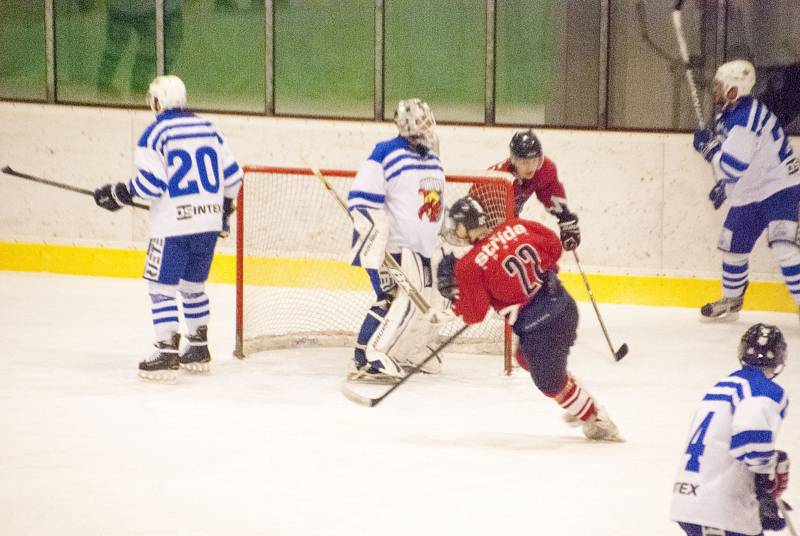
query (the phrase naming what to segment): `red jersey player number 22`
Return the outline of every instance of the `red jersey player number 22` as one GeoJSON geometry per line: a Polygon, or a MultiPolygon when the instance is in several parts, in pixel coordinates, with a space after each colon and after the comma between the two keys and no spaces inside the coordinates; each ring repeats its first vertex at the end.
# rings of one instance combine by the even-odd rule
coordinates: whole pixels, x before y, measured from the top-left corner
{"type": "Polygon", "coordinates": [[[542,286],[542,273],[546,270],[558,271],[557,263],[562,251],[560,240],[550,229],[538,223],[518,218],[512,218],[501,224],[491,233],[474,244],[473,249],[456,264],[456,279],[460,293],[455,312],[469,322],[477,322],[483,319],[490,306],[499,311],[511,306],[525,304],[542,286]]]}

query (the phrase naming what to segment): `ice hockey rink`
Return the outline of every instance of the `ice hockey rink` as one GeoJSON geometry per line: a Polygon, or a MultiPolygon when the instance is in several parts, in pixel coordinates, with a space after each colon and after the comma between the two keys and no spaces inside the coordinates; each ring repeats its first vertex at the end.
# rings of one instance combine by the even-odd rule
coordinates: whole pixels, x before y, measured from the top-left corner
{"type": "MultiPolygon", "coordinates": [[[[412,378],[379,406],[369,409],[351,404],[339,393],[349,349],[312,349],[264,352],[239,361],[233,357],[234,288],[211,284],[213,372],[207,376],[180,375],[177,385],[145,383],[136,378],[136,364],[150,353],[151,331],[145,282],[137,280],[0,272],[0,339],[3,357],[0,387],[0,535],[481,535],[489,534],[651,536],[683,534],[668,518],[672,482],[694,407],[710,384],[736,368],[737,339],[752,322],[778,323],[788,337],[789,363],[779,380],[791,397],[800,397],[800,324],[794,314],[745,312],[735,324],[701,325],[693,309],[600,305],[615,346],[627,341],[631,352],[622,362],[614,363],[589,302],[581,302],[581,325],[570,367],[611,414],[628,442],[616,444],[592,443],[561,422],[559,407],[536,391],[526,372],[503,376],[501,358],[448,354],[442,375],[412,378]]],[[[778,443],[796,456],[800,439],[800,418],[791,403],[778,443]]],[[[800,478],[794,476],[785,499],[800,506],[800,478]]]]}

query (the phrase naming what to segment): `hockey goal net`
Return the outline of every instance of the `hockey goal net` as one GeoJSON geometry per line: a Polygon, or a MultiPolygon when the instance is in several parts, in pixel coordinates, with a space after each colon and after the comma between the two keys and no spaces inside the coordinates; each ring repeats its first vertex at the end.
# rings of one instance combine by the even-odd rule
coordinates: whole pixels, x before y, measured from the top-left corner
{"type": "MultiPolygon", "coordinates": [[[[239,196],[237,213],[236,355],[242,357],[258,351],[283,348],[333,346],[354,346],[356,334],[367,311],[375,298],[365,270],[348,265],[352,227],[350,219],[310,169],[262,166],[245,166],[245,181],[239,196]]],[[[496,172],[485,172],[472,176],[447,176],[444,199],[447,204],[469,193],[480,200],[486,209],[491,223],[495,224],[509,216],[513,206],[513,194],[510,181],[496,172]]],[[[495,312],[491,310],[484,321],[469,328],[451,348],[456,351],[504,355],[504,370],[511,371],[511,330],[495,312]]],[[[344,170],[321,170],[342,198],[346,200],[355,172],[344,170]]],[[[445,338],[463,324],[457,319],[442,327],[439,336],[445,338]]]]}

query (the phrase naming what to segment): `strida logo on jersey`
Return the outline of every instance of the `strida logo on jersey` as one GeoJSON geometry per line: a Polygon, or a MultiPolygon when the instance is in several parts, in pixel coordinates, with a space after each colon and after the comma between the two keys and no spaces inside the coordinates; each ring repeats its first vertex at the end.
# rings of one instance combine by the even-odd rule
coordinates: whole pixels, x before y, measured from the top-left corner
{"type": "Polygon", "coordinates": [[[517,237],[529,232],[523,225],[518,223],[512,226],[505,226],[500,230],[495,231],[481,248],[479,253],[475,256],[475,261],[478,266],[482,268],[487,264],[490,258],[495,256],[500,251],[501,247],[505,247],[511,241],[517,237]]]}

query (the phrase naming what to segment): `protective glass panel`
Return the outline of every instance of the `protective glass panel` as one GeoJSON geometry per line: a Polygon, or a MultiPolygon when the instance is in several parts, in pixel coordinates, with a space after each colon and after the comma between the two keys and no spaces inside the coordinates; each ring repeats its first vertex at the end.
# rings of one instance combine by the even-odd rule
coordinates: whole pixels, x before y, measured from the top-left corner
{"type": "Polygon", "coordinates": [[[522,123],[534,125],[597,126],[598,117],[600,17],[600,0],[583,0],[572,2],[563,2],[552,0],[509,0],[497,3],[496,100],[495,118],[498,123],[522,123]]]}
{"type": "Polygon", "coordinates": [[[417,96],[429,103],[437,120],[459,121],[484,123],[486,19],[485,21],[485,0],[451,0],[432,2],[425,0],[408,0],[401,2],[385,2],[385,117],[390,120],[399,100],[417,96]]]}
{"type": "MultiPolygon", "coordinates": [[[[612,0],[610,18],[608,123],[610,128],[677,129],[695,129],[697,124],[683,64],[680,58],[672,12],[673,3],[650,0],[612,0]]],[[[693,72],[704,117],[708,119],[712,115],[708,83],[713,75],[717,34],[717,2],[688,1],[683,3],[681,14],[682,34],[686,40],[693,67],[693,72]]]]}
{"type": "MultiPolygon", "coordinates": [[[[59,101],[117,104],[144,106],[147,88],[156,73],[155,24],[155,0],[55,0],[55,40],[56,54],[57,96],[59,101]]],[[[166,0],[167,7],[179,0],[166,0]]]]}
{"type": "Polygon", "coordinates": [[[46,84],[44,5],[43,0],[21,2],[17,0],[0,0],[0,97],[45,100],[47,95],[46,84]]]}
{"type": "Polygon", "coordinates": [[[343,117],[373,117],[374,73],[374,0],[320,0],[314,2],[274,1],[275,21],[275,113],[343,117]]]}
{"type": "Polygon", "coordinates": [[[800,0],[773,0],[762,2],[732,0],[728,2],[726,60],[744,58],[752,61],[756,69],[756,84],[752,92],[778,117],[787,132],[800,133],[800,0]]]}
{"type": "Polygon", "coordinates": [[[187,2],[176,0],[166,0],[164,21],[165,57],[165,73],[180,76],[186,84],[190,108],[256,112],[263,113],[265,109],[265,25],[263,0],[211,0],[187,2]]]}

